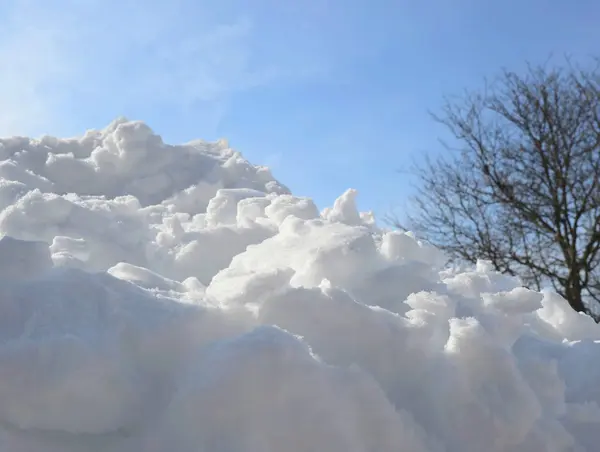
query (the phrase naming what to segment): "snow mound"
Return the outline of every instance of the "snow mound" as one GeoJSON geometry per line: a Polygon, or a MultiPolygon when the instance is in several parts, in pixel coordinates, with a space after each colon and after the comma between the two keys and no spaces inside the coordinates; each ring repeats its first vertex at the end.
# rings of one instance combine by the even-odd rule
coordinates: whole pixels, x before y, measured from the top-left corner
{"type": "Polygon", "coordinates": [[[0,138],[0,387],[0,451],[213,452],[287,451],[372,452],[580,452],[597,450],[600,433],[600,330],[592,320],[572,312],[557,294],[528,291],[515,279],[494,273],[484,261],[468,272],[456,274],[445,271],[440,253],[406,233],[378,229],[370,214],[356,211],[355,190],[349,190],[321,213],[310,199],[295,197],[265,169],[251,165],[223,142],[168,146],[143,123],[119,119],[102,131],[89,131],[81,138],[0,138]]]}

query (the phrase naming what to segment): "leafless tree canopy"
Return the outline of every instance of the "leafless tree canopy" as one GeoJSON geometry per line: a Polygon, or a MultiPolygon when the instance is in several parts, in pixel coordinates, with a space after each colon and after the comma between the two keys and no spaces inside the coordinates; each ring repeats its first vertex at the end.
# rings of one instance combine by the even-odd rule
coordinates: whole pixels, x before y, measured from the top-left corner
{"type": "Polygon", "coordinates": [[[482,93],[468,94],[459,101],[447,101],[442,114],[434,118],[446,126],[459,144],[458,150],[448,146],[442,158],[430,159],[415,169],[421,184],[415,198],[415,212],[407,218],[406,226],[446,251],[453,259],[474,262],[479,258],[491,261],[496,270],[521,277],[526,285],[538,289],[550,283],[576,311],[588,313],[598,321],[600,309],[600,73],[598,67],[580,70],[569,63],[562,70],[531,66],[525,75],[504,71],[498,81],[482,93]]]}

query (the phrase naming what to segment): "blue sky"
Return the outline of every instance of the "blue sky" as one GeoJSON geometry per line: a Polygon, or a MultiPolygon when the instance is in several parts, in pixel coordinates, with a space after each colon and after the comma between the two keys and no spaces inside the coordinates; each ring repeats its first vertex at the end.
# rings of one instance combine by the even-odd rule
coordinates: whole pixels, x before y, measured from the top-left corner
{"type": "Polygon", "coordinates": [[[382,215],[394,206],[401,206],[410,192],[409,176],[396,173],[424,154],[441,150],[436,139],[444,132],[432,122],[427,112],[439,108],[443,96],[480,86],[484,76],[492,76],[502,67],[521,69],[525,61],[543,62],[551,55],[571,54],[584,57],[598,51],[600,6],[597,0],[507,0],[503,1],[465,0],[396,1],[384,0],[3,0],[0,5],[0,134],[76,136],[89,128],[101,128],[120,115],[148,122],[168,143],[225,137],[253,163],[270,165],[276,177],[298,194],[313,197],[321,208],[329,204],[350,186],[360,191],[359,207],[382,215]]]}

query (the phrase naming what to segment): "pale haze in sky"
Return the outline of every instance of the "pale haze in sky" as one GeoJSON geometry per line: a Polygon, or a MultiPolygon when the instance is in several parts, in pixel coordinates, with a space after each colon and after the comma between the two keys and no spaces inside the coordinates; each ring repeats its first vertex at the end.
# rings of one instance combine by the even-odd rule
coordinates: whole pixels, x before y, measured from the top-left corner
{"type": "Polygon", "coordinates": [[[490,2],[471,0],[410,2],[399,0],[314,0],[292,1],[258,0],[168,0],[6,0],[0,3],[0,135],[51,135],[64,136],[79,135],[90,127],[101,128],[118,116],[144,120],[171,142],[225,137],[252,162],[271,166],[275,175],[297,194],[312,196],[320,207],[328,205],[349,186],[359,189],[359,206],[382,215],[395,205],[402,205],[410,191],[410,178],[395,171],[409,166],[412,159],[440,149],[437,139],[442,131],[431,121],[428,111],[438,109],[444,95],[480,86],[483,76],[493,76],[500,68],[520,69],[527,60],[538,63],[567,53],[583,59],[595,53],[600,37],[600,4],[592,0],[565,1],[517,0],[490,2]]]}

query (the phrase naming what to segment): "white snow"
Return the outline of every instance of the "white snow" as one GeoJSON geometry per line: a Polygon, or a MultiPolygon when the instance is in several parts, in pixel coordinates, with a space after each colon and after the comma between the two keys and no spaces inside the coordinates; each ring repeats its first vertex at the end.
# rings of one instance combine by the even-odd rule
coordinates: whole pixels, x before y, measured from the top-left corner
{"type": "Polygon", "coordinates": [[[557,294],[532,292],[521,287],[518,280],[494,273],[485,261],[464,273],[445,271],[441,254],[408,234],[378,229],[370,214],[356,211],[355,190],[349,190],[321,213],[310,199],[294,196],[264,168],[253,166],[222,142],[168,146],[143,123],[119,119],[103,130],[72,139],[15,137],[0,139],[0,369],[0,451],[221,452],[579,452],[599,450],[600,438],[600,328],[590,319],[572,312],[557,294]]]}

